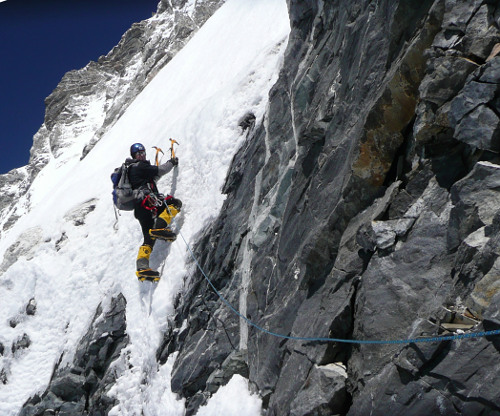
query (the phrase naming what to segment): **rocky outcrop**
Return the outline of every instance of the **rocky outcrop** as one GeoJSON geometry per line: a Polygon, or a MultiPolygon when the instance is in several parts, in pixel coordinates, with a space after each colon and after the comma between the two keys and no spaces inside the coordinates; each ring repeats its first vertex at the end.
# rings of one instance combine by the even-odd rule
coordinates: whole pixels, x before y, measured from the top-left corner
{"type": "Polygon", "coordinates": [[[20,415],[32,416],[53,414],[64,415],[107,415],[116,402],[108,393],[114,383],[119,372],[116,363],[128,341],[125,312],[126,304],[125,298],[121,294],[117,297],[112,299],[105,305],[99,305],[89,330],[80,343],[71,364],[62,366],[63,356],[55,369],[48,387],[42,394],[33,396],[23,407],[20,415]]]}
{"type": "MultiPolygon", "coordinates": [[[[498,226],[490,214],[471,220],[475,215],[472,206],[487,205],[498,198],[498,191],[491,189],[487,182],[497,180],[500,166],[481,162],[475,166],[470,174],[452,186],[450,195],[431,181],[423,195],[428,198],[417,221],[403,242],[390,254],[373,256],[362,276],[356,308],[354,337],[386,339],[440,334],[453,328],[454,317],[447,316],[444,308],[449,308],[475,318],[470,325],[456,325],[455,328],[482,330],[499,329],[498,325],[491,325],[487,310],[475,303],[472,292],[481,291],[485,306],[489,307],[498,289],[487,284],[488,289],[477,284],[487,276],[499,254],[498,226]],[[477,181],[478,176],[486,180],[479,185],[477,181]],[[469,192],[475,185],[482,189],[469,192]]],[[[357,415],[369,411],[375,414],[419,414],[425,413],[457,414],[495,414],[500,410],[497,405],[499,393],[489,387],[497,384],[499,367],[495,363],[498,357],[496,338],[482,338],[477,340],[412,344],[404,347],[370,346],[360,348],[351,355],[348,365],[357,384],[353,387],[356,394],[348,414],[357,415]],[[390,397],[390,400],[373,400],[374,397],[390,397]]]]}
{"type": "MultiPolygon", "coordinates": [[[[498,153],[499,75],[500,8],[489,1],[442,0],[415,2],[410,0],[329,2],[288,0],[292,30],[281,76],[272,91],[266,121],[256,120],[243,147],[236,153],[223,190],[228,195],[218,220],[200,238],[195,251],[201,266],[227,301],[259,327],[286,336],[389,340],[500,328],[498,319],[499,277],[499,157],[498,153]]],[[[168,333],[158,354],[164,359],[173,350],[179,351],[172,377],[172,389],[187,398],[189,415],[214,392],[214,381],[222,374],[245,374],[262,398],[266,415],[500,414],[499,397],[498,337],[404,345],[367,345],[283,339],[248,326],[218,298],[199,272],[188,278],[174,329],[168,333]],[[237,367],[228,364],[236,353],[244,360],[237,367]]]]}
{"type": "Polygon", "coordinates": [[[8,248],[3,257],[3,261],[0,265],[0,275],[4,273],[11,265],[15,263],[20,256],[24,256],[29,260],[35,255],[36,249],[39,245],[43,243],[43,237],[41,227],[34,227],[23,232],[15,242],[8,248]]]}
{"type": "Polygon", "coordinates": [[[85,157],[104,134],[124,112],[133,100],[159,71],[182,48],[201,25],[223,4],[225,0],[197,0],[195,8],[189,0],[160,1],[157,13],[149,19],[134,24],[123,36],[118,45],[106,55],[99,58],[97,62],[90,62],[85,68],[67,72],[54,90],[45,100],[46,110],[43,124],[34,136],[28,165],[0,176],[1,210],[0,225],[2,230],[8,229],[30,207],[28,189],[39,172],[53,157],[62,163],[67,159],[75,156],[72,152],[76,150],[81,158],[85,157]]]}

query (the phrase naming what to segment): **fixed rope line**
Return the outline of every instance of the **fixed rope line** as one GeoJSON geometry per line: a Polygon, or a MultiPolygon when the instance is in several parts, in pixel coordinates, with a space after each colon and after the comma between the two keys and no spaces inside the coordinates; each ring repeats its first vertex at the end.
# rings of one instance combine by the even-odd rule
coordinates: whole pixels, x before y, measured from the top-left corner
{"type": "Polygon", "coordinates": [[[187,247],[190,254],[200,271],[211,287],[224,304],[234,313],[249,325],[266,334],[283,339],[313,342],[333,342],[355,344],[408,344],[413,343],[436,342],[492,336],[500,334],[500,329],[487,331],[467,333],[461,334],[442,336],[414,338],[394,340],[366,340],[344,339],[324,337],[306,337],[285,335],[270,331],[258,325],[243,315],[231,305],[217,289],[214,285],[201,266],[186,240],[180,231],[178,231],[187,247]]]}

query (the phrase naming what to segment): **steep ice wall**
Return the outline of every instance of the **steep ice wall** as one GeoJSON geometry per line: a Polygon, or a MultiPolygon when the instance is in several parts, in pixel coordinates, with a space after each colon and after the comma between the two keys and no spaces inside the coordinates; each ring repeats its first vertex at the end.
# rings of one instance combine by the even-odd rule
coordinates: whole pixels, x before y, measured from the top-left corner
{"type": "Polygon", "coordinates": [[[90,62],[85,68],[68,72],[45,101],[46,107],[44,122],[34,137],[28,165],[12,171],[0,176],[0,192],[2,196],[0,203],[0,234],[11,226],[25,211],[30,209],[30,202],[25,195],[35,177],[51,159],[65,160],[77,157],[84,157],[123,113],[137,95],[159,71],[182,47],[224,1],[220,0],[178,0],[159,2],[157,13],[149,19],[134,24],[123,36],[118,45],[105,56],[101,56],[97,62],[90,62]]]}

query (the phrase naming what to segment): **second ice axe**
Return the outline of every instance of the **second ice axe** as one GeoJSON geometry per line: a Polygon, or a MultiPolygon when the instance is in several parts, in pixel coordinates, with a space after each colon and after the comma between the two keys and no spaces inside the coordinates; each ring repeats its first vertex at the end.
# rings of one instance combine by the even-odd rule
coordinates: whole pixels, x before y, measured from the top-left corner
{"type": "Polygon", "coordinates": [[[170,138],[169,141],[170,139],[171,145],[171,150],[170,148],[171,154],[171,158],[175,158],[174,144],[180,145],[179,144],[176,140],[170,138]]]}
{"type": "Polygon", "coordinates": [[[152,147],[155,149],[156,149],[155,162],[156,166],[160,165],[159,164],[159,160],[158,156],[160,152],[163,154],[164,154],[164,153],[161,148],[159,148],[155,146],[152,147]]]}

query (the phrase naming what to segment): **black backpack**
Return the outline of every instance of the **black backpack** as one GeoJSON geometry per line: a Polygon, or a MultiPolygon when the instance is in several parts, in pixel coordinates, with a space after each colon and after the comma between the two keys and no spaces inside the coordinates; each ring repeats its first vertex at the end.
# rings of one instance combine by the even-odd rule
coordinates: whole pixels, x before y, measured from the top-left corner
{"type": "Polygon", "coordinates": [[[135,194],[131,186],[128,173],[128,170],[130,166],[129,164],[123,163],[120,167],[116,168],[111,175],[111,179],[113,183],[113,189],[112,193],[113,197],[113,201],[115,205],[119,210],[130,211],[134,209],[134,202],[136,198],[135,194]]]}

